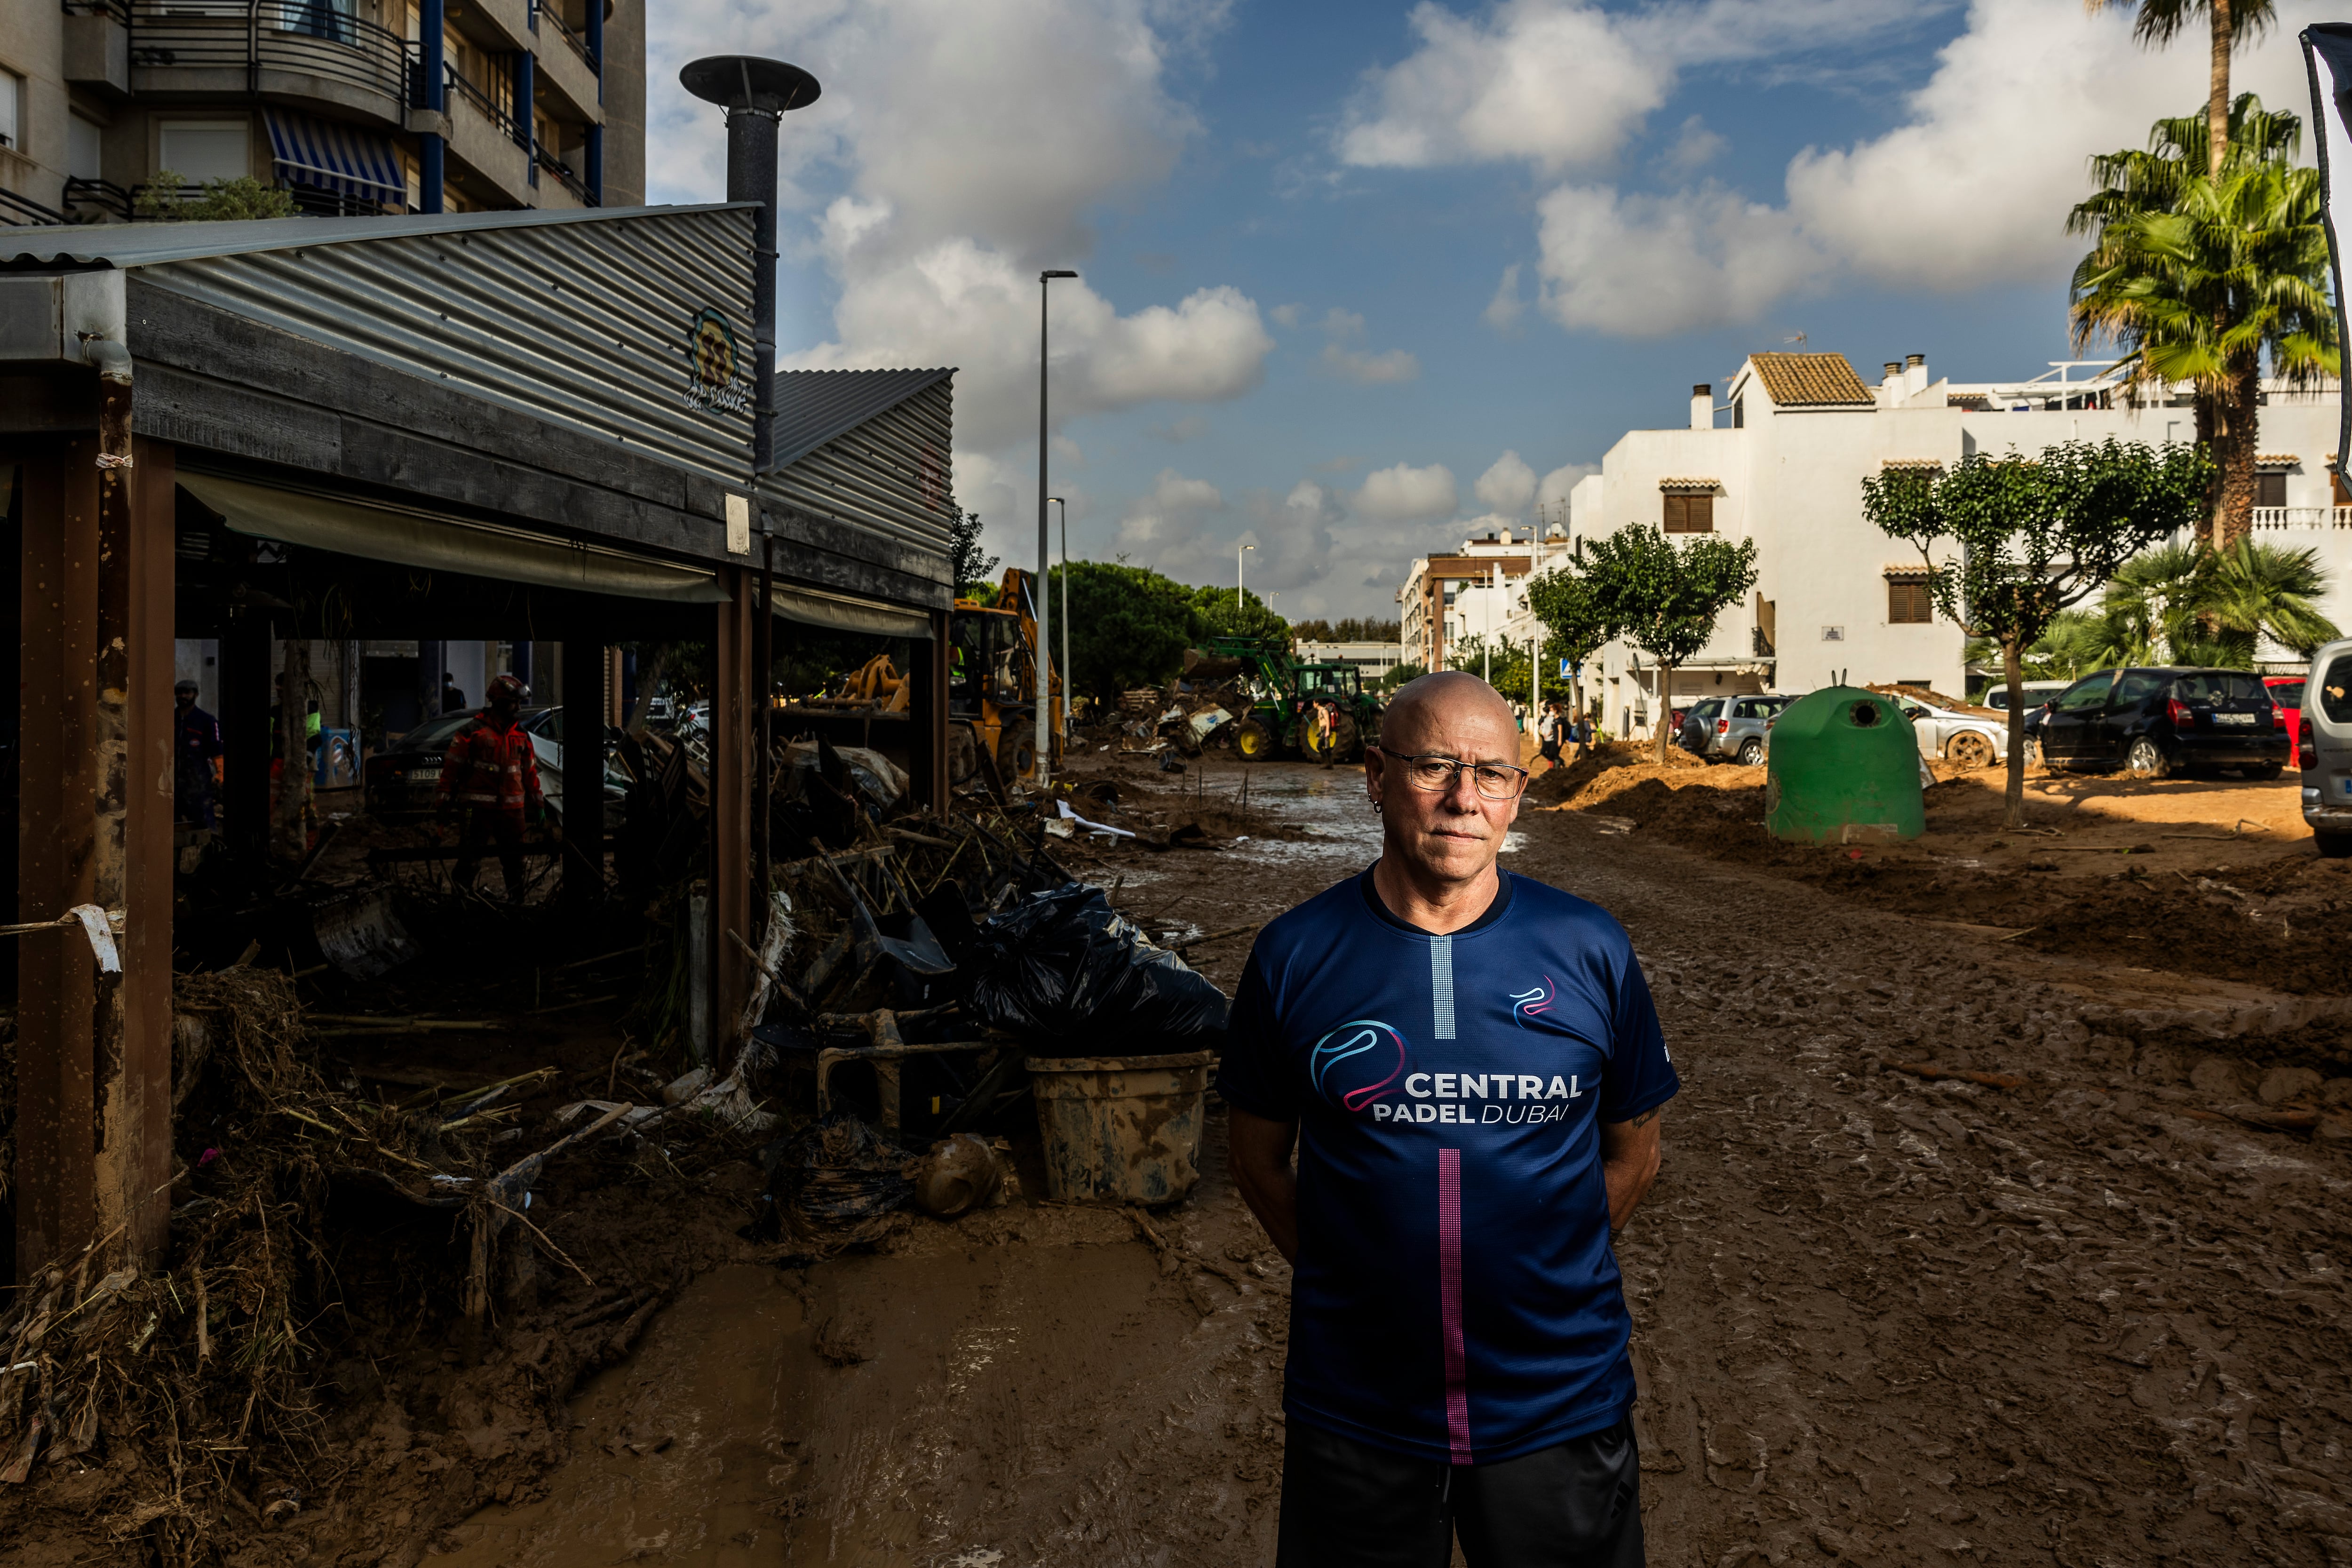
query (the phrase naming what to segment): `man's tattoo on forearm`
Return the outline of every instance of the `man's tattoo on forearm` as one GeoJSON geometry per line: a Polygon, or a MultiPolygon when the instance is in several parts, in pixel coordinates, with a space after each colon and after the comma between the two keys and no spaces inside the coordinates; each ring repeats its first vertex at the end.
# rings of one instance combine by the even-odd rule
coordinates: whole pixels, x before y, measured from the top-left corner
{"type": "Polygon", "coordinates": [[[1638,1114],[1630,1120],[1625,1125],[1633,1129],[1639,1129],[1658,1118],[1663,1108],[1659,1107],[1638,1114]]]}

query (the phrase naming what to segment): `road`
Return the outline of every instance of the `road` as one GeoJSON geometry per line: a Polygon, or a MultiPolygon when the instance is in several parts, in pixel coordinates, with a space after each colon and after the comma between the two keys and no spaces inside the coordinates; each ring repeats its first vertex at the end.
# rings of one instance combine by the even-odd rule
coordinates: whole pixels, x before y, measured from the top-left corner
{"type": "MultiPolygon", "coordinates": [[[[1664,1172],[1620,1248],[1633,1317],[1651,1562],[1703,1568],[1828,1560],[1915,1563],[2352,1563],[2352,1397],[2345,1331],[2347,1143],[2257,1129],[2223,1114],[2279,1066],[2346,1060],[2341,1005],[2227,984],[2038,956],[1676,849],[1575,812],[1528,812],[1505,864],[1594,900],[1624,921],[1651,975],[1685,1088],[1667,1110],[1664,1172]],[[1923,1079],[1892,1065],[1928,1063],[2023,1083],[1923,1079]]],[[[739,1263],[707,1274],[574,1404],[576,1449],[537,1501],[488,1510],[451,1531],[436,1563],[633,1562],[998,1567],[1269,1563],[1279,1478],[1286,1274],[1226,1180],[1217,1118],[1199,1192],[1140,1235],[1125,1215],[1014,1202],[950,1226],[919,1221],[879,1253],[790,1273],[739,1263]]],[[[1088,869],[1129,908],[1212,930],[1267,917],[1370,860],[1372,825],[1350,774],[1278,765],[1256,769],[1251,796],[1314,837],[1110,860],[1088,869]]],[[[1208,947],[1202,965],[1230,989],[1247,943],[1208,947]]]]}

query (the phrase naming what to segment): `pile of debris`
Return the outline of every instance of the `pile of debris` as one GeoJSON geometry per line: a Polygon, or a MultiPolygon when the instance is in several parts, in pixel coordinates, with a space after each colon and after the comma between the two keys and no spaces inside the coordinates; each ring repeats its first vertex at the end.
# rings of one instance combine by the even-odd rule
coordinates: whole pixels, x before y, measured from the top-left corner
{"type": "Polygon", "coordinates": [[[1164,753],[1171,751],[1183,757],[1197,757],[1205,749],[1229,746],[1234,723],[1249,713],[1260,698],[1247,663],[1240,658],[1211,657],[1197,649],[1186,649],[1181,674],[1162,689],[1137,689],[1122,697],[1119,749],[1125,752],[1164,753]]]}

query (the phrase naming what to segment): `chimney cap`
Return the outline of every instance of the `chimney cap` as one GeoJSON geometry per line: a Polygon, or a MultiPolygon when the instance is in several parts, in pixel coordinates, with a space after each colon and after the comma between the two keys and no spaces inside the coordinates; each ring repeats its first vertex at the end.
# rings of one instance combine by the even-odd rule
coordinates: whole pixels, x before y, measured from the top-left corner
{"type": "Polygon", "coordinates": [[[1906,367],[1924,367],[1926,363],[1926,355],[1922,353],[1911,353],[1906,356],[1906,367]]]}
{"type": "Polygon", "coordinates": [[[690,94],[734,111],[753,111],[777,115],[806,106],[820,98],[821,87],[811,72],[782,61],[751,56],[710,56],[689,62],[679,70],[679,82],[690,94]]]}
{"type": "Polygon", "coordinates": [[[1891,376],[1899,374],[1904,367],[1899,362],[1885,362],[1883,367],[1885,374],[1891,376]]]}
{"type": "Polygon", "coordinates": [[[1693,384],[1692,393],[1693,397],[1706,396],[1711,399],[1712,394],[1711,384],[1701,383],[1693,384]]]}

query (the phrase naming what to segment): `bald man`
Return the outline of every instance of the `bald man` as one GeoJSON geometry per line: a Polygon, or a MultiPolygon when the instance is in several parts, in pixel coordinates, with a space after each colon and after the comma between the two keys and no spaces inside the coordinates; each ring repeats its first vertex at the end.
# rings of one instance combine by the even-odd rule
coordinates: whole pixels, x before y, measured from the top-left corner
{"type": "Polygon", "coordinates": [[[1278,1568],[1445,1568],[1456,1536],[1471,1568],[1631,1568],[1643,1560],[1626,1310],[1610,1238],[1639,1205],[1659,1168],[1659,1110],[1678,1088],[1651,997],[1624,930],[1597,906],[1496,865],[1527,779],[1511,709],[1475,676],[1445,671],[1412,680],[1391,701],[1365,762],[1368,793],[1383,823],[1382,854],[1372,866],[1267,925],[1256,942],[1238,991],[1218,1085],[1231,1110],[1231,1163],[1243,1195],[1295,1270],[1286,1388],[1286,1436],[1278,1568]]]}

